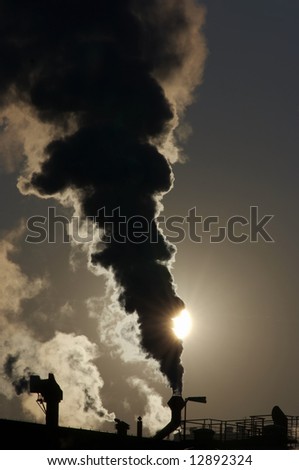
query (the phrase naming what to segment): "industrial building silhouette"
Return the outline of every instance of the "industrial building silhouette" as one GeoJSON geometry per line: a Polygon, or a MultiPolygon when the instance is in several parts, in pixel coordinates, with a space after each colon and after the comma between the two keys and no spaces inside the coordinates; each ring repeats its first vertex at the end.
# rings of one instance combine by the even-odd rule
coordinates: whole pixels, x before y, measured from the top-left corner
{"type": "Polygon", "coordinates": [[[115,433],[72,428],[59,426],[59,404],[63,397],[63,392],[53,376],[50,372],[47,379],[42,379],[38,376],[30,376],[30,393],[38,393],[37,402],[46,415],[45,424],[34,423],[0,419],[1,449],[43,449],[47,450],[56,449],[84,450],[109,449],[132,450],[142,449],[146,450],[163,449],[217,449],[221,450],[230,449],[297,449],[297,433],[299,429],[299,416],[286,416],[276,404],[272,409],[271,415],[253,416],[245,419],[224,421],[212,419],[204,419],[186,420],[186,412],[183,421],[181,415],[182,411],[186,406],[188,400],[192,398],[203,401],[206,397],[190,397],[184,400],[180,395],[173,395],[168,402],[171,412],[171,418],[168,424],[151,437],[144,437],[142,431],[142,417],[138,417],[136,424],[136,434],[130,434],[130,424],[115,418],[115,433]]]}

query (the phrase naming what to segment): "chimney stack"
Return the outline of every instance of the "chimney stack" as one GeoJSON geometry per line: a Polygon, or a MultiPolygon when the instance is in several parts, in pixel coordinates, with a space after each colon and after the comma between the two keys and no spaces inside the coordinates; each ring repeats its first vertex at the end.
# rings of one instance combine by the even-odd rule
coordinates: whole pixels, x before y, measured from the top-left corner
{"type": "Polygon", "coordinates": [[[30,376],[30,392],[39,394],[37,401],[43,409],[46,415],[46,425],[50,427],[54,428],[58,427],[59,413],[59,404],[63,397],[63,393],[60,387],[57,383],[55,379],[54,374],[48,373],[48,379],[41,380],[38,375],[34,375],[30,376]],[[44,403],[47,403],[45,408],[44,403]]]}
{"type": "Polygon", "coordinates": [[[185,400],[181,397],[183,396],[179,395],[174,394],[170,399],[168,402],[168,406],[170,407],[171,411],[171,419],[169,423],[162,429],[155,434],[154,439],[163,439],[178,428],[180,426],[181,422],[181,412],[185,405],[185,400]]]}
{"type": "Polygon", "coordinates": [[[137,419],[137,437],[141,438],[143,433],[143,427],[142,418],[140,415],[137,419]]]}

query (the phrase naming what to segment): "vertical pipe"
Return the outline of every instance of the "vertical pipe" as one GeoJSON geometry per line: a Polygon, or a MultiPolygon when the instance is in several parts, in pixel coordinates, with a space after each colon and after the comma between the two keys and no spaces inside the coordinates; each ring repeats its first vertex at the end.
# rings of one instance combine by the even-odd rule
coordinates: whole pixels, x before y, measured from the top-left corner
{"type": "Polygon", "coordinates": [[[142,418],[140,415],[137,419],[137,437],[142,438],[143,428],[142,418]]]}
{"type": "Polygon", "coordinates": [[[46,411],[46,425],[50,427],[54,428],[58,427],[59,413],[59,402],[50,400],[47,402],[46,411]]]}

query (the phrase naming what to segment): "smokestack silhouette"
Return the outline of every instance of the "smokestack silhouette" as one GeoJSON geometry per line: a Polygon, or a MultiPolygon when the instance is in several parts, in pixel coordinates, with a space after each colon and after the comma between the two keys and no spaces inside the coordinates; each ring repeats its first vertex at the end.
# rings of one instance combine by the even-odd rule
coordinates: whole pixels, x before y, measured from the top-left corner
{"type": "Polygon", "coordinates": [[[182,396],[174,394],[168,402],[168,406],[170,407],[171,411],[171,419],[167,425],[162,429],[155,434],[154,439],[163,439],[168,436],[174,431],[181,425],[181,413],[182,409],[186,406],[186,403],[182,396]]]}
{"type": "Polygon", "coordinates": [[[198,36],[202,18],[194,0],[174,0],[145,2],[134,0],[72,0],[48,2],[46,6],[34,1],[28,4],[19,0],[4,0],[2,4],[0,37],[1,41],[2,62],[6,64],[0,79],[0,98],[21,100],[33,108],[41,120],[55,125],[61,136],[51,141],[44,150],[45,156],[39,171],[32,174],[21,191],[60,198],[68,193],[79,201],[82,217],[94,217],[102,235],[102,249],[93,254],[92,262],[102,266],[112,273],[121,290],[119,301],[127,313],[138,312],[142,348],[158,361],[173,390],[181,392],[183,369],[181,362],[182,342],[175,337],[172,330],[172,319],[184,306],[184,302],[178,297],[169,267],[175,253],[174,247],[167,242],[155,220],[160,211],[159,200],[173,185],[173,175],[168,159],[162,153],[163,145],[171,139],[179,112],[188,103],[193,88],[198,82],[198,64],[203,58],[197,47],[192,63],[189,53],[199,45],[193,38],[198,36]]]}
{"type": "Polygon", "coordinates": [[[58,427],[59,417],[59,404],[63,397],[63,393],[60,387],[57,383],[55,379],[54,374],[50,373],[48,375],[48,379],[42,379],[37,375],[30,375],[30,393],[37,393],[41,395],[42,399],[46,404],[46,425],[50,427],[54,428],[58,427]]]}

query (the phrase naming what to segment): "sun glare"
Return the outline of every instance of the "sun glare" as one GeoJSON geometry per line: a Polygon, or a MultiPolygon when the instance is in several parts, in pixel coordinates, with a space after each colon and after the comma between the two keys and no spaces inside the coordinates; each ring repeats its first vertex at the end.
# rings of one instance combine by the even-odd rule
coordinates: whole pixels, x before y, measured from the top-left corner
{"type": "Polygon", "coordinates": [[[173,325],[173,330],[178,339],[184,339],[189,333],[191,329],[191,317],[188,311],[188,310],[185,309],[181,311],[179,315],[172,319],[173,321],[174,327],[173,325]]]}

